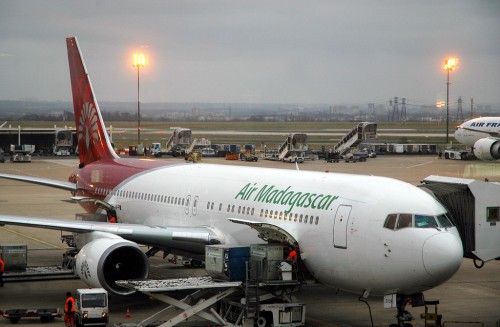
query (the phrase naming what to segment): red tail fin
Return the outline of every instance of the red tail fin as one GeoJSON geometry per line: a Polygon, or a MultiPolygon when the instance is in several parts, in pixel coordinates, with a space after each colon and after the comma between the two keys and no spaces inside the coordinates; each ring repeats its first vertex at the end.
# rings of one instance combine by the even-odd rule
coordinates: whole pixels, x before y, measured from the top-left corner
{"type": "Polygon", "coordinates": [[[80,165],[85,165],[101,159],[118,158],[113,150],[105,128],[98,104],[94,96],[89,77],[75,37],[70,37],[66,39],[72,89],[76,129],[78,140],[78,147],[79,151],[80,165]]]}

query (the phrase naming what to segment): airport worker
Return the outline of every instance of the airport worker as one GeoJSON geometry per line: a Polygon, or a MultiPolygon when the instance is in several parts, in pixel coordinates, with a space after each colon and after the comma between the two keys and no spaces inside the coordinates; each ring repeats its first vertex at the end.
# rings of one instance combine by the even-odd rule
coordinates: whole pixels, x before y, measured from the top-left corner
{"type": "Polygon", "coordinates": [[[296,263],[297,259],[297,253],[295,249],[295,248],[290,246],[289,249],[290,250],[289,254],[287,258],[287,262],[288,260],[292,265],[296,263]]]}
{"type": "Polygon", "coordinates": [[[64,320],[66,327],[74,327],[75,304],[75,300],[72,296],[71,292],[67,292],[66,295],[66,301],[64,307],[64,311],[65,315],[64,316],[64,320]]]}
{"type": "Polygon", "coordinates": [[[3,287],[4,286],[3,281],[3,274],[5,269],[5,265],[3,260],[0,256],[0,287],[3,287]]]}

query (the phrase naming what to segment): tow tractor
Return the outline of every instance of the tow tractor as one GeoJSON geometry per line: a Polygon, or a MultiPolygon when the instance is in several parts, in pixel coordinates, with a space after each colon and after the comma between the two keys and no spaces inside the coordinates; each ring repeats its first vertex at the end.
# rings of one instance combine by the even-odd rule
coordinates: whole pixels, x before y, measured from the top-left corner
{"type": "Polygon", "coordinates": [[[105,326],[108,322],[108,296],[107,291],[101,288],[93,288],[89,289],[78,289],[75,298],[75,324],[78,326],[105,326]]]}
{"type": "Polygon", "coordinates": [[[466,160],[468,156],[468,151],[462,150],[448,149],[444,151],[444,157],[445,159],[460,160],[466,160]]]}
{"type": "Polygon", "coordinates": [[[11,157],[11,161],[14,162],[31,162],[31,155],[35,150],[35,145],[29,145],[26,144],[22,145],[10,145],[10,150],[12,154],[11,157]]]}

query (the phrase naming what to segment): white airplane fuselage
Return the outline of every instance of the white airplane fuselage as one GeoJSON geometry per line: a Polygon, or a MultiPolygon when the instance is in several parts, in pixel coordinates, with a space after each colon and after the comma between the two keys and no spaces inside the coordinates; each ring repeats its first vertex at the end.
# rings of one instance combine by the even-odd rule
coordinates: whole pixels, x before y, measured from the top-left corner
{"type": "Polygon", "coordinates": [[[458,126],[454,135],[456,140],[461,143],[471,147],[475,156],[480,160],[491,161],[500,159],[500,117],[480,117],[465,122],[458,126]]]}
{"type": "MultiPolygon", "coordinates": [[[[203,226],[212,228],[224,244],[243,245],[263,243],[256,231],[247,226],[231,222],[227,218],[233,218],[275,225],[289,233],[299,244],[301,257],[310,272],[320,283],[354,292],[369,290],[370,294],[417,293],[436,286],[449,278],[458,268],[462,260],[462,246],[456,228],[406,228],[395,230],[384,228],[384,221],[389,214],[405,213],[438,216],[447,211],[425,192],[409,184],[389,178],[358,175],[204,164],[177,164],[145,171],[132,176],[119,184],[114,190],[108,190],[104,184],[94,183],[91,187],[108,193],[104,200],[116,207],[119,222],[159,227],[170,226],[203,226]]],[[[202,255],[203,249],[192,249],[192,254],[202,255]]],[[[105,166],[102,173],[94,175],[106,175],[105,166]]]]}
{"type": "Polygon", "coordinates": [[[488,138],[493,134],[500,135],[500,117],[481,117],[479,118],[473,119],[465,122],[459,126],[457,128],[454,135],[456,140],[461,143],[469,146],[473,146],[479,140],[483,138],[488,138]]]}

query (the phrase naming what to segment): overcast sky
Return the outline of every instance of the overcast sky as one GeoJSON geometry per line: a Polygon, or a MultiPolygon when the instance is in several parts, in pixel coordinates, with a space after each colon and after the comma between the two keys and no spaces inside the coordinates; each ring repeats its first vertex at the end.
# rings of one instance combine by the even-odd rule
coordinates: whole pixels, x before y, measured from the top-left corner
{"type": "Polygon", "coordinates": [[[77,36],[98,101],[137,101],[137,74],[131,64],[131,52],[141,48],[149,53],[150,65],[141,70],[141,102],[175,101],[180,102],[297,103],[348,104],[385,103],[395,96],[407,98],[410,103],[433,103],[446,97],[446,74],[442,68],[444,58],[453,54],[461,60],[458,69],[451,73],[450,102],[462,96],[466,104],[473,98],[477,104],[500,103],[500,0],[378,0],[344,1],[268,0],[228,1],[190,0],[153,1],[105,0],[96,1],[2,0],[0,4],[0,100],[32,99],[72,101],[65,41],[66,36],[77,36]]]}

